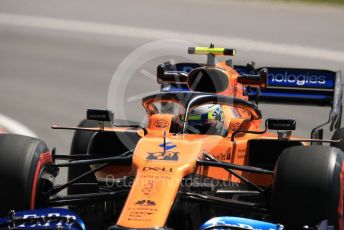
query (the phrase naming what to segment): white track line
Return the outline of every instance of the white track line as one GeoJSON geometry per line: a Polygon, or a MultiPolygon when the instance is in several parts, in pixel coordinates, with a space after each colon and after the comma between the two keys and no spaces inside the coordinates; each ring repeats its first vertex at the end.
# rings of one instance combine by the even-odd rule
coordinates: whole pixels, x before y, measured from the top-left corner
{"type": "Polygon", "coordinates": [[[27,127],[15,120],[2,114],[0,114],[0,126],[2,127],[10,133],[20,134],[22,135],[34,137],[37,137],[37,135],[27,127]]]}
{"type": "Polygon", "coordinates": [[[242,50],[264,52],[274,54],[288,55],[300,57],[332,61],[337,62],[344,62],[344,51],[328,50],[330,49],[310,47],[292,44],[266,42],[233,37],[217,36],[202,34],[155,29],[104,23],[100,23],[45,17],[32,16],[4,13],[0,13],[0,25],[18,26],[25,27],[32,27],[34,28],[86,33],[115,36],[122,36],[147,39],[186,39],[198,43],[206,43],[213,42],[216,44],[227,44],[242,50]]]}

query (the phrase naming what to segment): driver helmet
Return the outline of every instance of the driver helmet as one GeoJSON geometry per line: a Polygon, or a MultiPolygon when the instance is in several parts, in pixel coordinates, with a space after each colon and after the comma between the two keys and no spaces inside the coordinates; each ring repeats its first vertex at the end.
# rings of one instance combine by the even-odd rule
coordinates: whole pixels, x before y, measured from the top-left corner
{"type": "Polygon", "coordinates": [[[214,104],[206,104],[197,107],[190,112],[187,123],[187,133],[200,134],[223,135],[224,131],[224,113],[220,105],[214,104]]]}

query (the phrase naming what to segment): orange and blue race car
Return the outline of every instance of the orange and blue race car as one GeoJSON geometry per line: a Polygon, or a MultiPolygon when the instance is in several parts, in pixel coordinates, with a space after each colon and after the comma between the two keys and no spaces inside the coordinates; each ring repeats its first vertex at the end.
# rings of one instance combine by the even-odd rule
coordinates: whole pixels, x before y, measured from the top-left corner
{"type": "MultiPolygon", "coordinates": [[[[157,81],[161,86],[161,92],[143,98],[142,103],[148,115],[148,121],[145,127],[134,124],[119,124],[115,122],[111,111],[88,109],[86,118],[77,127],[51,126],[55,129],[68,129],[75,130],[70,154],[60,155],[48,149],[44,142],[38,139],[12,134],[0,134],[0,153],[1,199],[0,214],[9,216],[0,225],[12,229],[47,226],[48,215],[41,214],[25,221],[24,214],[16,216],[14,212],[31,209],[30,213],[45,210],[61,213],[54,216],[54,229],[58,228],[55,217],[75,216],[66,211],[53,208],[66,206],[84,220],[87,229],[127,230],[132,229],[173,229],[177,230],[218,229],[343,229],[344,159],[344,130],[341,126],[342,100],[342,89],[340,73],[326,70],[266,67],[256,69],[252,61],[245,66],[233,66],[231,60],[216,63],[216,55],[235,55],[235,49],[211,47],[192,47],[188,49],[189,54],[207,55],[207,63],[165,63],[157,66],[157,81]],[[302,138],[291,135],[297,123],[292,119],[262,119],[262,114],[257,105],[261,101],[284,103],[313,104],[330,107],[329,120],[311,130],[311,138],[302,138]],[[54,184],[60,168],[69,167],[68,182],[60,185],[54,184]],[[322,139],[326,126],[333,135],[331,140],[322,139]],[[67,188],[69,194],[60,193],[67,188]]],[[[83,224],[80,220],[74,228],[84,229],[83,224]]],[[[68,229],[66,224],[60,224],[60,229],[68,229]]]]}

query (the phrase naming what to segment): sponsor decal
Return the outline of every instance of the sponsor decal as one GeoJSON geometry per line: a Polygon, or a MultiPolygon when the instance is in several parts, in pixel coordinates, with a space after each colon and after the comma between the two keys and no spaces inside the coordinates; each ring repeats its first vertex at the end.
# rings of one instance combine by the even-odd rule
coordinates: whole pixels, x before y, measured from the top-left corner
{"type": "Polygon", "coordinates": [[[149,179],[158,181],[161,180],[170,180],[172,177],[168,175],[142,175],[138,178],[144,180],[149,180],[149,179]]]}
{"type": "Polygon", "coordinates": [[[143,171],[158,172],[162,172],[173,173],[173,168],[167,167],[151,167],[147,166],[143,168],[143,171]]]}
{"type": "Polygon", "coordinates": [[[226,160],[229,160],[231,157],[232,149],[233,148],[229,147],[226,152],[226,160]]]}
{"type": "Polygon", "coordinates": [[[48,213],[46,220],[43,215],[41,216],[34,214],[23,215],[22,218],[23,220],[27,219],[29,221],[17,226],[22,228],[35,227],[45,227],[57,225],[55,226],[61,226],[65,225],[65,227],[69,226],[69,228],[72,228],[73,223],[76,219],[76,217],[72,215],[62,215],[59,213],[48,213]],[[43,219],[35,221],[34,222],[29,220],[35,218],[39,218],[40,217],[43,219]],[[56,217],[55,221],[54,219],[48,220],[53,217],[56,217]]]}
{"type": "Polygon", "coordinates": [[[221,161],[226,160],[226,153],[217,153],[213,155],[216,159],[221,160],[221,161]]]}
{"type": "Polygon", "coordinates": [[[148,152],[147,160],[159,160],[172,161],[176,161],[180,158],[178,158],[179,152],[169,151],[177,147],[170,142],[168,142],[164,145],[165,144],[162,144],[158,146],[164,148],[164,151],[158,152],[148,152]]]}
{"type": "Polygon", "coordinates": [[[151,220],[151,219],[139,217],[132,217],[127,219],[129,220],[128,221],[143,222],[150,222],[151,220]]]}
{"type": "Polygon", "coordinates": [[[134,206],[133,206],[128,209],[129,213],[129,216],[128,221],[132,221],[147,222],[151,221],[151,215],[152,215],[158,212],[158,209],[156,208],[156,204],[154,201],[147,199],[143,200],[140,200],[136,201],[134,206]]]}
{"type": "Polygon", "coordinates": [[[135,205],[142,206],[155,206],[156,204],[154,201],[150,200],[139,200],[135,202],[135,205]]]}
{"type": "Polygon", "coordinates": [[[133,211],[131,212],[130,212],[129,216],[132,217],[145,217],[153,214],[153,212],[149,212],[137,211],[133,211]]]}
{"type": "Polygon", "coordinates": [[[275,74],[268,74],[270,75],[269,78],[273,84],[274,82],[278,83],[282,83],[280,82],[289,83],[294,83],[299,86],[310,85],[316,85],[320,84],[321,85],[325,85],[326,83],[326,77],[322,75],[319,76],[315,75],[310,75],[309,77],[309,73],[306,75],[302,75],[288,74],[287,70],[284,74],[279,74],[273,75],[275,74]]]}
{"type": "Polygon", "coordinates": [[[226,216],[222,217],[216,217],[208,221],[201,226],[200,230],[211,229],[215,226],[221,225],[221,229],[231,229],[231,227],[237,229],[241,229],[262,230],[280,230],[285,229],[283,225],[276,224],[250,219],[239,217],[226,216]]]}
{"type": "Polygon", "coordinates": [[[152,180],[148,180],[148,182],[144,184],[144,185],[141,191],[142,191],[143,194],[147,196],[150,196],[156,193],[157,193],[157,189],[154,181],[152,180]]]}
{"type": "Polygon", "coordinates": [[[268,80],[268,86],[295,87],[316,88],[320,88],[333,89],[334,87],[334,79],[331,77],[318,71],[295,70],[289,69],[291,70],[279,70],[269,69],[268,80]]]}
{"type": "Polygon", "coordinates": [[[154,123],[154,126],[158,128],[166,128],[168,126],[168,122],[167,121],[163,119],[158,119],[160,120],[156,120],[154,123]]]}
{"type": "Polygon", "coordinates": [[[171,143],[173,142],[167,142],[164,147],[164,144],[160,144],[159,147],[165,148],[165,151],[170,150],[175,148],[177,146],[174,144],[171,143]]]}
{"type": "Polygon", "coordinates": [[[142,211],[153,212],[157,212],[158,210],[158,209],[151,206],[140,206],[136,207],[132,208],[134,207],[132,207],[127,210],[134,211],[142,211]]]}
{"type": "Polygon", "coordinates": [[[0,218],[0,224],[6,224],[9,228],[13,225],[17,229],[69,229],[74,230],[78,229],[81,230],[85,230],[85,226],[82,220],[73,212],[69,210],[60,208],[47,208],[43,209],[39,209],[24,211],[20,211],[16,213],[14,211],[9,213],[8,217],[0,218]]]}
{"type": "Polygon", "coordinates": [[[177,161],[178,159],[178,152],[173,152],[170,151],[166,152],[149,152],[148,155],[147,160],[160,160],[173,161],[177,161]]]}

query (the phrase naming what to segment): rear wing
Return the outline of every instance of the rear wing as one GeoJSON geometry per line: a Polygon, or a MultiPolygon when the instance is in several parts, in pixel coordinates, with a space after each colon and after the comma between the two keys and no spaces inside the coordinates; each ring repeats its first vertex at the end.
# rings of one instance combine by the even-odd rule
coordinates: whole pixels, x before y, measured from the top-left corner
{"type": "MultiPolygon", "coordinates": [[[[340,128],[341,123],[342,105],[342,100],[343,94],[342,89],[341,72],[325,70],[314,69],[271,67],[263,67],[255,69],[254,67],[249,65],[245,66],[235,65],[232,67],[241,75],[258,75],[262,69],[267,69],[268,74],[266,88],[244,87],[245,94],[252,100],[265,102],[280,103],[327,106],[331,108],[329,119],[326,123],[315,128],[313,132],[324,125],[330,124],[330,130],[340,128]]],[[[191,63],[179,63],[173,64],[169,63],[165,63],[157,67],[158,82],[161,86],[161,92],[182,91],[188,91],[190,90],[184,81],[184,75],[188,75],[193,69],[205,66],[205,64],[191,63]],[[169,78],[176,79],[170,82],[169,78]]]]}
{"type": "Polygon", "coordinates": [[[342,108],[342,93],[341,72],[337,72],[326,70],[310,69],[290,68],[264,67],[254,70],[254,73],[247,66],[234,66],[234,67],[240,75],[246,74],[257,74],[262,69],[264,68],[268,70],[267,88],[261,89],[246,87],[246,93],[250,100],[257,100],[266,102],[291,103],[289,104],[295,103],[307,105],[315,104],[318,105],[322,105],[331,107],[330,117],[328,123],[331,124],[330,129],[339,128],[340,124],[342,108]]]}

